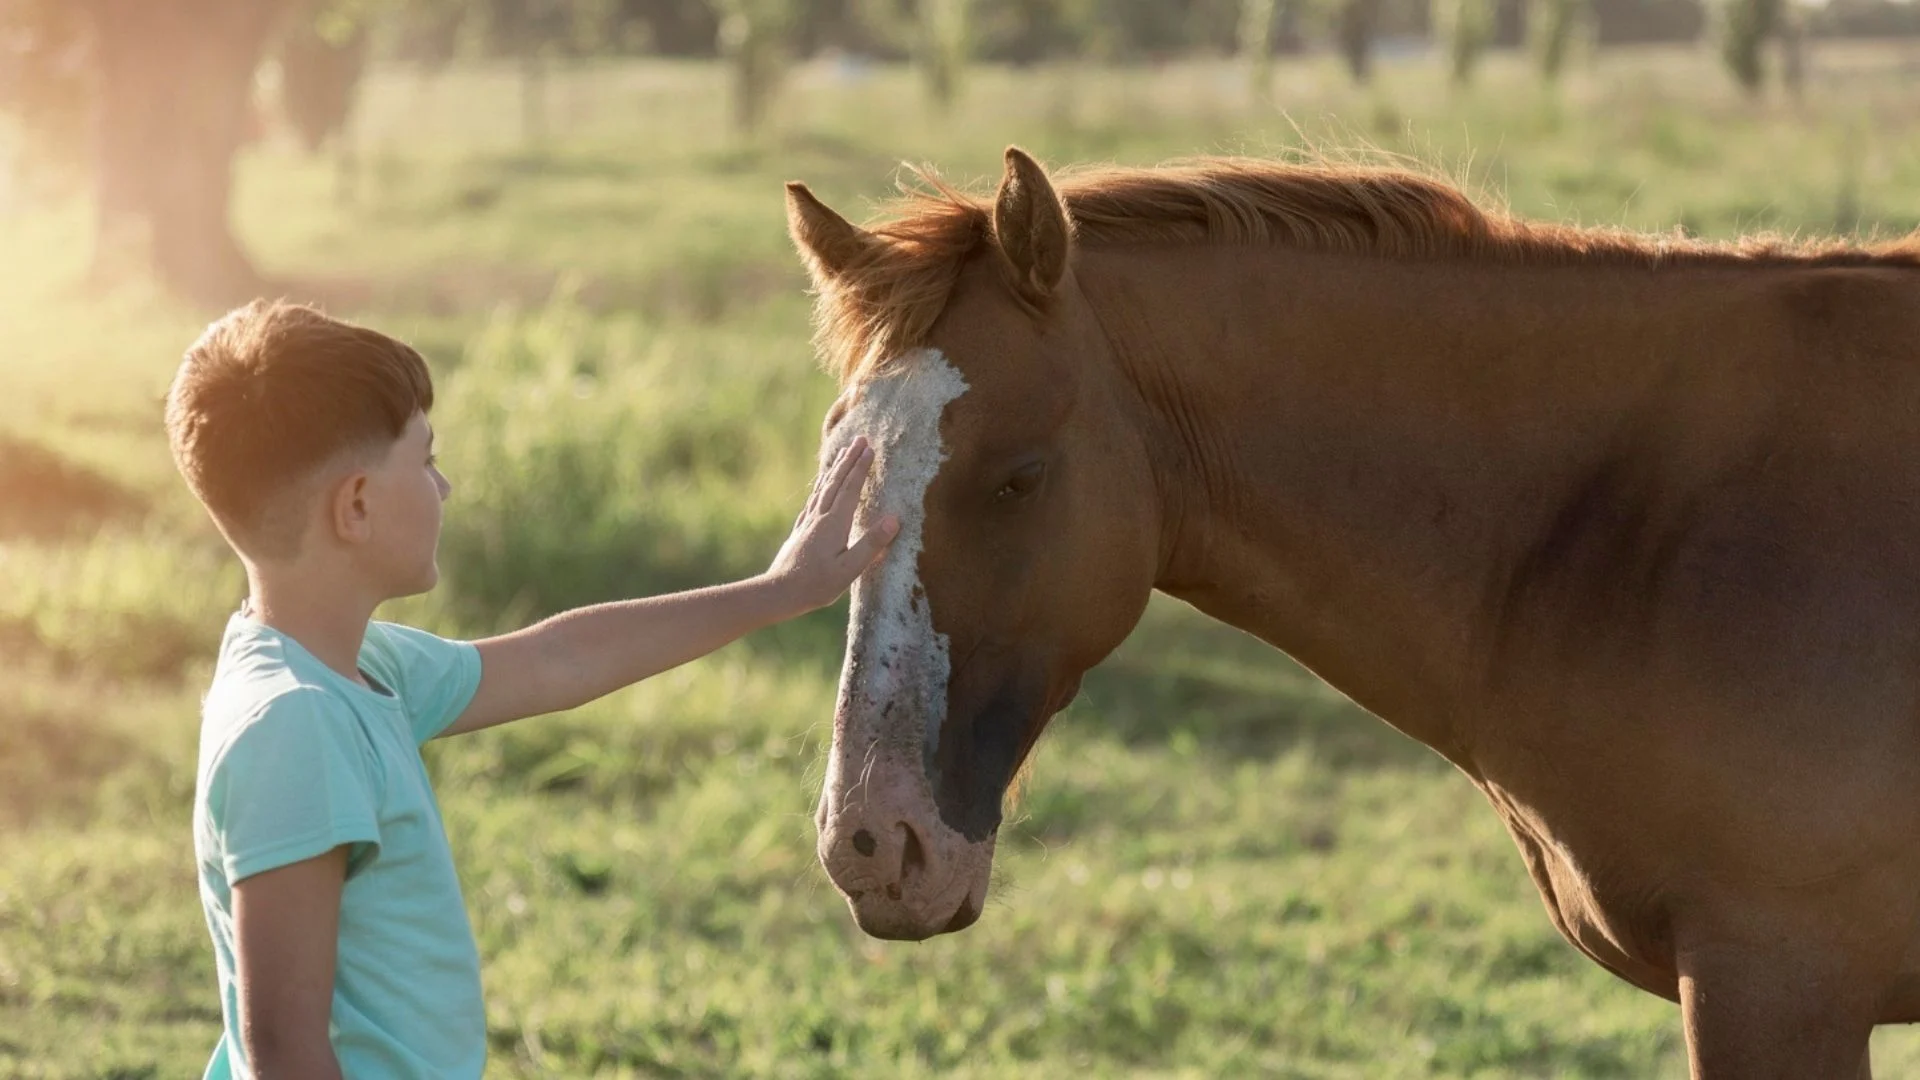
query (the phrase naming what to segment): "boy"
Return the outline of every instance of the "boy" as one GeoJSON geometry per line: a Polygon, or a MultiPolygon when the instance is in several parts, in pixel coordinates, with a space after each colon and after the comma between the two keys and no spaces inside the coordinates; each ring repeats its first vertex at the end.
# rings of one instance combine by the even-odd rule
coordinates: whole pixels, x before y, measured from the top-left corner
{"type": "Polygon", "coordinates": [[[202,900],[214,945],[224,1024],[207,1077],[479,1077],[486,1051],[478,956],[419,746],[428,740],[575,706],[709,652],[755,629],[830,603],[883,552],[898,526],[887,518],[849,545],[850,522],[873,455],[861,440],[823,469],[792,533],[764,575],[710,589],[573,610],[507,636],[463,644],[370,619],[378,603],[431,589],[447,480],[436,467],[427,415],[433,391],[424,360],[404,343],[299,306],[258,301],[215,322],[188,350],[167,397],[166,422],[176,465],[246,567],[250,597],[228,624],[204,708],[193,820],[202,900]]]}

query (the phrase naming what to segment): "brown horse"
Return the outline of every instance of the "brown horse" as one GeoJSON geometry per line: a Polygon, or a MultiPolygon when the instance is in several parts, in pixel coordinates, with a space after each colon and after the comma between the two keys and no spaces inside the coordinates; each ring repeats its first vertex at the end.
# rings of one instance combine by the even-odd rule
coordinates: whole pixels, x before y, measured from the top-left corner
{"type": "Polygon", "coordinates": [[[1266,640],[1459,767],[1504,819],[1559,931],[1586,955],[1632,984],[1681,1003],[1695,1077],[1865,1078],[1872,1025],[1920,1019],[1920,237],[1871,249],[1753,241],[1734,246],[1529,223],[1482,210],[1449,186],[1402,171],[1230,161],[1081,174],[1058,189],[1028,156],[1014,150],[991,203],[942,188],[865,231],[790,185],[790,226],[818,290],[819,347],[845,390],[825,421],[826,450],[862,431],[880,447],[867,512],[899,513],[904,528],[886,559],[858,583],[819,823],[820,858],[869,934],[912,939],[965,928],[981,913],[1004,793],[1048,720],[1132,628],[1155,587],[1266,640]]]}

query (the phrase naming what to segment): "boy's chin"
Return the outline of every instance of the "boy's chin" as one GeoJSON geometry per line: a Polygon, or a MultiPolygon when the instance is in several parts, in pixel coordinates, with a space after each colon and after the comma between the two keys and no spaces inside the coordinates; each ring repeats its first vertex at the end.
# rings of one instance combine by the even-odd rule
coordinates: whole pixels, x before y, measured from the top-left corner
{"type": "Polygon", "coordinates": [[[425,572],[403,586],[391,595],[389,599],[398,599],[425,594],[430,591],[438,584],[439,576],[437,565],[430,565],[425,572]]]}

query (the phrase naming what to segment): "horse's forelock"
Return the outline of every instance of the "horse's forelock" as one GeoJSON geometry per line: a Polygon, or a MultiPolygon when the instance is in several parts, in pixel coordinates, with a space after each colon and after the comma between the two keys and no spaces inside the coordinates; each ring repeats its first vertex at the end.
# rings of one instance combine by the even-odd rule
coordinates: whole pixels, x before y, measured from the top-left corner
{"type": "Polygon", "coordinates": [[[966,258],[990,239],[990,214],[981,202],[947,185],[924,168],[917,173],[930,188],[908,191],[883,210],[890,220],[869,229],[880,242],[818,289],[816,301],[816,346],[823,363],[843,387],[881,372],[889,362],[922,346],[946,303],[966,258]]]}

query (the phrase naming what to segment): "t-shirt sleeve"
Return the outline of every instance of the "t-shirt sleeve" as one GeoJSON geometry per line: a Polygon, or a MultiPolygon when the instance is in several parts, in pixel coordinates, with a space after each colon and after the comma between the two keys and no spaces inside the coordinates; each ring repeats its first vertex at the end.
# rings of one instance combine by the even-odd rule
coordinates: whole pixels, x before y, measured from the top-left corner
{"type": "Polygon", "coordinates": [[[386,670],[374,673],[389,680],[390,687],[402,699],[416,743],[424,744],[445,730],[468,707],[480,683],[481,663],[477,647],[472,643],[445,639],[423,630],[390,623],[375,622],[369,627],[369,641],[386,670]]]}
{"type": "Polygon", "coordinates": [[[378,790],[371,760],[352,714],[322,691],[302,689],[277,696],[233,736],[213,765],[209,776],[207,805],[213,831],[218,838],[223,871],[230,885],[262,872],[321,855],[341,845],[351,845],[349,867],[360,865],[379,849],[378,790]]]}

